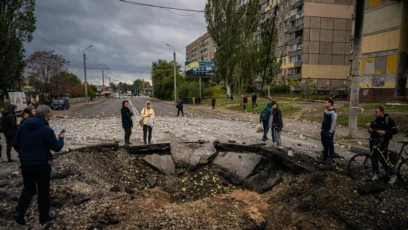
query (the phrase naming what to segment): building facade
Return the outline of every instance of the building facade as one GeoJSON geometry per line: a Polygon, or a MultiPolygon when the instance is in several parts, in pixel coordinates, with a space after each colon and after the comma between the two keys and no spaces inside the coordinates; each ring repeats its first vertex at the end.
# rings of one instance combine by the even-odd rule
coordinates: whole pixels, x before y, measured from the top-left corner
{"type": "Polygon", "coordinates": [[[363,30],[361,68],[360,91],[360,101],[383,102],[408,100],[408,86],[407,82],[408,72],[408,1],[374,0],[365,0],[365,8],[363,30]]]}
{"type": "Polygon", "coordinates": [[[208,32],[207,32],[186,47],[186,61],[211,61],[214,59],[215,47],[213,39],[211,37],[208,32]]]}

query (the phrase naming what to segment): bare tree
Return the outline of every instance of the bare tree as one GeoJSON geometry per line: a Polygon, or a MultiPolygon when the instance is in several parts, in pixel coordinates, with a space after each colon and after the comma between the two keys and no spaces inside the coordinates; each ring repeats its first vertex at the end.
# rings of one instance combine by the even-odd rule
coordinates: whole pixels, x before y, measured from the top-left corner
{"type": "Polygon", "coordinates": [[[37,51],[28,57],[26,61],[26,70],[28,77],[29,84],[33,85],[45,93],[50,93],[54,94],[56,93],[52,86],[57,85],[60,80],[60,76],[67,71],[67,68],[70,62],[66,60],[62,56],[54,53],[54,51],[43,51],[37,51]]]}

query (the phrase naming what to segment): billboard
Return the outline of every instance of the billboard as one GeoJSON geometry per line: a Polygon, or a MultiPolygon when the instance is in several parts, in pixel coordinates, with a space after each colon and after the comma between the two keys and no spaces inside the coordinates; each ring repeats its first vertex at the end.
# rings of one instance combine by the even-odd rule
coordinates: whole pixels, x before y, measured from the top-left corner
{"type": "Polygon", "coordinates": [[[27,106],[26,101],[26,96],[24,92],[8,92],[9,97],[10,101],[10,104],[13,104],[17,106],[17,111],[21,111],[27,106]]]}
{"type": "Polygon", "coordinates": [[[214,62],[185,62],[185,68],[186,76],[193,77],[213,76],[214,74],[215,66],[214,62]]]}

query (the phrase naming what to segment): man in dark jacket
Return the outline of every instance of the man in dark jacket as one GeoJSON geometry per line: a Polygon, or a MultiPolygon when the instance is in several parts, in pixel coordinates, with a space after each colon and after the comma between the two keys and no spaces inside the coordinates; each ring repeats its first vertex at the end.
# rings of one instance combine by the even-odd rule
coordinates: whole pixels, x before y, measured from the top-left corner
{"type": "Polygon", "coordinates": [[[257,96],[254,92],[252,96],[252,108],[257,107],[257,102],[256,104],[257,100],[257,96]]]}
{"type": "Polygon", "coordinates": [[[181,97],[180,96],[178,102],[176,106],[178,108],[177,117],[179,116],[180,110],[182,114],[182,117],[184,117],[183,105],[183,101],[181,97]]]}
{"type": "Polygon", "coordinates": [[[5,126],[4,135],[6,139],[7,146],[6,151],[8,162],[14,162],[14,160],[12,160],[11,155],[12,145],[13,139],[17,131],[18,127],[17,121],[15,113],[17,109],[17,105],[12,104],[7,107],[7,110],[3,113],[2,120],[2,125],[5,126]]]}
{"type": "Polygon", "coordinates": [[[272,111],[269,123],[269,127],[271,128],[273,145],[275,145],[279,148],[281,149],[283,148],[281,138],[281,132],[283,127],[283,123],[281,110],[280,110],[276,101],[272,101],[271,103],[272,107],[272,111]]]}
{"type": "MultiPolygon", "coordinates": [[[[389,144],[390,139],[398,132],[395,122],[389,116],[389,115],[384,113],[384,106],[376,106],[374,112],[376,117],[371,123],[369,130],[370,138],[383,138],[384,142],[382,144],[381,148],[387,149],[389,144]]],[[[378,155],[377,150],[373,156],[376,162],[375,174],[371,180],[375,181],[379,179],[379,166],[378,162],[379,160],[386,170],[388,167],[384,160],[378,155]]],[[[395,183],[397,177],[394,173],[390,178],[389,183],[391,184],[395,183]]],[[[374,145],[373,141],[370,141],[370,151],[372,150],[374,145]]],[[[387,157],[387,151],[382,151],[386,159],[387,157]]],[[[392,174],[391,170],[388,172],[392,174]]]]}
{"type": "Polygon", "coordinates": [[[49,121],[51,118],[52,109],[45,105],[40,105],[37,109],[36,117],[26,120],[20,127],[17,132],[13,142],[13,146],[20,156],[21,168],[24,186],[15,213],[13,217],[18,224],[25,225],[25,221],[24,216],[29,206],[30,202],[37,190],[38,192],[38,205],[40,216],[39,220],[40,224],[44,224],[49,221],[55,218],[54,216],[49,214],[50,206],[50,181],[51,167],[48,162],[52,155],[50,150],[58,152],[62,149],[64,142],[64,134],[62,133],[57,140],[53,129],[49,127],[49,121]]]}
{"type": "Polygon", "coordinates": [[[324,149],[323,151],[323,155],[321,159],[321,163],[325,163],[330,164],[332,163],[332,159],[334,155],[334,144],[333,139],[335,132],[337,118],[337,114],[335,109],[333,108],[334,102],[332,99],[330,99],[326,101],[325,105],[326,109],[324,112],[324,114],[321,129],[321,141],[324,149]]]}
{"type": "Polygon", "coordinates": [[[130,141],[130,137],[132,132],[133,122],[131,116],[132,118],[133,114],[129,108],[129,102],[126,100],[122,102],[122,107],[121,111],[122,119],[122,126],[125,131],[125,146],[127,146],[131,144],[130,141]]]}

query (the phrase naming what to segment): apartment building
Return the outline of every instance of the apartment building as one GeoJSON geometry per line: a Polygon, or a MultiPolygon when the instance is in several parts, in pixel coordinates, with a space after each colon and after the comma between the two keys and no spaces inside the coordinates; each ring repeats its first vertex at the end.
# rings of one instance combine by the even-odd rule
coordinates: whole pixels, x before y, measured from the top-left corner
{"type": "Polygon", "coordinates": [[[211,61],[214,59],[215,47],[213,39],[211,37],[208,32],[201,36],[193,42],[189,44],[186,48],[186,61],[211,61]]]}
{"type": "Polygon", "coordinates": [[[374,0],[366,0],[365,9],[363,31],[362,48],[361,71],[362,76],[360,80],[360,101],[382,102],[408,100],[408,86],[407,82],[408,74],[408,1],[374,0]]]}
{"type": "MultiPolygon", "coordinates": [[[[318,91],[345,90],[350,86],[347,78],[350,72],[350,57],[351,43],[352,17],[354,10],[354,1],[350,0],[271,0],[263,3],[270,5],[264,7],[264,12],[271,11],[276,4],[280,5],[275,21],[278,34],[278,44],[275,52],[277,56],[282,58],[282,72],[275,80],[275,84],[280,85],[288,84],[290,79],[297,80],[300,84],[296,87],[299,91],[306,88],[318,91]]],[[[274,16],[271,12],[269,15],[274,16]]]]}

